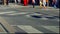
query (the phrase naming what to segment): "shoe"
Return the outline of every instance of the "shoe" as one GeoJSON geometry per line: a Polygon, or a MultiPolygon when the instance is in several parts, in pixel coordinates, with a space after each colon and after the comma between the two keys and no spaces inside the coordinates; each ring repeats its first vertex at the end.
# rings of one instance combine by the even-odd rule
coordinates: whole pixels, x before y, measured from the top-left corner
{"type": "Polygon", "coordinates": [[[43,7],[46,8],[46,7],[47,6],[43,7]]]}

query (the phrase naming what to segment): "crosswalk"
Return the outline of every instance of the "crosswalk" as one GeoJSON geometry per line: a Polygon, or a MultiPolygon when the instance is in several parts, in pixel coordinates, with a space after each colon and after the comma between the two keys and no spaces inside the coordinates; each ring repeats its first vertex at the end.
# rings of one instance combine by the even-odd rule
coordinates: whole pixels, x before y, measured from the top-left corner
{"type": "Polygon", "coordinates": [[[11,16],[21,15],[25,15],[25,17],[32,18],[30,17],[35,18],[37,18],[45,20],[54,19],[56,20],[59,21],[59,16],[53,17],[55,16],[52,16],[46,15],[42,13],[38,14],[40,13],[37,13],[33,12],[35,13],[29,12],[24,12],[12,11],[7,12],[9,11],[5,12],[0,12],[0,15],[4,15],[11,16]],[[57,18],[58,19],[56,19],[56,18],[57,18]]]}
{"type": "MultiPolygon", "coordinates": [[[[14,27],[16,26],[17,29],[19,28],[21,34],[21,30],[22,31],[26,31],[25,32],[26,33],[59,33],[59,26],[40,26],[43,27],[42,29],[40,27],[40,30],[38,29],[37,30],[37,26],[36,28],[30,25],[10,25],[14,27]],[[48,29],[46,30],[51,31],[53,32],[46,32],[48,31],[44,32],[45,31],[43,28],[48,29]],[[40,31],[41,30],[44,30],[42,31],[40,31]]],[[[17,31],[19,30],[15,30],[17,31]]],[[[22,32],[23,34],[24,32],[22,32]]]]}
{"type": "MultiPolygon", "coordinates": [[[[37,27],[36,28],[30,25],[10,25],[13,26],[16,29],[17,32],[19,30],[20,33],[22,31],[22,34],[24,31],[25,33],[45,33],[44,31],[45,31],[44,29],[46,29],[46,32],[48,33],[47,31],[49,31],[49,33],[59,33],[59,26],[41,26],[41,27],[39,27],[39,29],[37,29],[37,27]],[[15,27],[16,27],[16,28],[15,27]],[[42,28],[41,28],[42,27],[42,28]],[[17,29],[18,29],[18,30],[17,29]],[[42,30],[43,30],[43,31],[42,30]]],[[[41,19],[42,20],[43,19],[44,20],[54,19],[52,18],[53,16],[49,16],[47,15],[47,16],[44,16],[44,14],[30,13],[30,12],[17,12],[18,11],[0,12],[0,15],[7,15],[7,16],[9,15],[9,16],[15,16],[15,15],[25,15],[25,17],[29,17],[29,18],[40,18],[38,20],[41,19]],[[25,14],[26,14],[26,15],[25,14]]],[[[59,21],[59,19],[56,19],[56,21],[59,21]]],[[[55,18],[54,18],[55,19],[55,18]]]]}
{"type": "Polygon", "coordinates": [[[29,12],[24,12],[12,11],[7,12],[9,11],[5,12],[0,12],[0,16],[1,15],[5,16],[4,15],[8,16],[12,16],[21,15],[25,15],[25,17],[32,18],[38,18],[42,20],[47,20],[52,19],[56,21],[60,21],[59,18],[59,16],[55,16],[57,17],[47,15],[40,13],[41,14],[37,13],[33,12],[35,13],[29,12]]]}
{"type": "Polygon", "coordinates": [[[0,5],[0,9],[7,9],[11,7],[8,6],[0,5]]]}
{"type": "Polygon", "coordinates": [[[14,15],[19,15],[28,14],[28,12],[20,12],[14,11],[10,11],[8,12],[0,12],[0,15],[11,15],[9,16],[14,15]]]}

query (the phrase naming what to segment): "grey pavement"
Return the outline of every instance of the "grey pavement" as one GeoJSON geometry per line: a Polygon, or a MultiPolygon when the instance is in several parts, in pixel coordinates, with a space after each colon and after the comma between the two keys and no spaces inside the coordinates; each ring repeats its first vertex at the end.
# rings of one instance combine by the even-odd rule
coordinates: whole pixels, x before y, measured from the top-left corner
{"type": "Polygon", "coordinates": [[[16,8],[17,7],[13,8],[0,9],[0,17],[1,17],[5,20],[18,31],[15,32],[20,33],[18,32],[23,33],[59,33],[59,9],[52,8],[48,9],[49,8],[45,9],[44,8],[42,9],[38,8],[40,7],[35,8],[29,7],[20,7],[16,8]]]}

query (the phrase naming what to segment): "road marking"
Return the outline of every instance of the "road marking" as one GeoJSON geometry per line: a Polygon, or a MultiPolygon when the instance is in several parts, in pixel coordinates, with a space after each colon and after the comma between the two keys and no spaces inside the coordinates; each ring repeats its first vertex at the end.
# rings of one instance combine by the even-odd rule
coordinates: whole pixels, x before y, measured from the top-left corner
{"type": "Polygon", "coordinates": [[[28,26],[24,25],[19,25],[17,26],[26,32],[29,33],[44,33],[36,29],[31,26],[27,25],[28,26]]]}
{"type": "Polygon", "coordinates": [[[44,15],[42,14],[32,13],[34,14],[27,15],[25,16],[30,17],[34,15],[39,16],[44,15]]]}
{"type": "Polygon", "coordinates": [[[6,33],[8,32],[0,32],[0,34],[6,33]]]}
{"type": "Polygon", "coordinates": [[[0,12],[0,14],[12,13],[16,11],[10,11],[8,12],[0,12]]]}
{"type": "Polygon", "coordinates": [[[24,14],[28,14],[28,12],[20,12],[16,13],[16,11],[11,11],[9,12],[0,12],[0,14],[9,15],[15,15],[24,14]]]}
{"type": "Polygon", "coordinates": [[[59,26],[41,26],[43,27],[54,32],[59,33],[59,28],[55,28],[59,26]]]}
{"type": "Polygon", "coordinates": [[[30,15],[26,15],[28,17],[32,17],[30,15]]]}
{"type": "Polygon", "coordinates": [[[43,18],[45,17],[39,19],[48,20],[48,18],[43,18]]]}
{"type": "Polygon", "coordinates": [[[24,14],[28,14],[28,12],[22,12],[18,13],[8,14],[5,15],[18,15],[21,14],[19,15],[24,14]]]}

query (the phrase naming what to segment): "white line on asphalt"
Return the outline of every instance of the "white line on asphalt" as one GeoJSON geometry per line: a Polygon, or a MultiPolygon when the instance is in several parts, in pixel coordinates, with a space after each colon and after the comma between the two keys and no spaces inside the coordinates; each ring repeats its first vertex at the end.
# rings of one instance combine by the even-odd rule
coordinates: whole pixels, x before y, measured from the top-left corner
{"type": "MultiPolygon", "coordinates": [[[[29,25],[10,25],[12,26],[16,26],[22,29],[28,33],[44,33],[36,29],[29,25]]],[[[41,25],[41,27],[42,27],[54,32],[59,33],[59,26],[45,26],[41,25]]]]}
{"type": "Polygon", "coordinates": [[[41,26],[49,30],[54,32],[59,33],[59,28],[55,28],[59,26],[41,26]]]}
{"type": "Polygon", "coordinates": [[[32,17],[30,15],[26,15],[28,17],[32,17]]]}
{"type": "Polygon", "coordinates": [[[29,15],[33,15],[40,16],[44,14],[42,14],[32,13],[34,14],[26,15],[28,17],[32,17],[29,15]]]}
{"type": "Polygon", "coordinates": [[[16,11],[10,11],[8,12],[0,12],[0,14],[12,13],[16,11]]]}
{"type": "Polygon", "coordinates": [[[25,32],[30,33],[44,33],[36,29],[31,26],[27,25],[28,26],[24,25],[19,25],[18,27],[24,30],[25,32]]]}
{"type": "Polygon", "coordinates": [[[29,12],[22,12],[18,13],[8,14],[5,15],[18,15],[21,14],[19,15],[23,14],[27,14],[29,12]]]}
{"type": "Polygon", "coordinates": [[[41,18],[39,19],[48,20],[48,18],[47,18],[41,18]]]}

